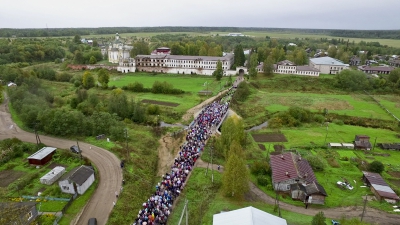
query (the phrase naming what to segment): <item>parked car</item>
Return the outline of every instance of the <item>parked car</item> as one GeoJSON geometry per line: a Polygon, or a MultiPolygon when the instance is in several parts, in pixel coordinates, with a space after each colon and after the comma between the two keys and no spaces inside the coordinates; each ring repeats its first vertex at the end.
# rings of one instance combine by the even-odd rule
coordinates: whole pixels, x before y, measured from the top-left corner
{"type": "Polygon", "coordinates": [[[339,181],[337,183],[338,186],[344,189],[354,190],[353,189],[353,185],[352,187],[349,183],[345,182],[339,181]]]}
{"type": "Polygon", "coordinates": [[[71,152],[78,154],[82,152],[81,151],[76,145],[74,145],[70,147],[71,152]]]}
{"type": "Polygon", "coordinates": [[[97,219],[95,218],[90,218],[88,221],[88,225],[97,225],[97,219]]]}
{"type": "Polygon", "coordinates": [[[339,225],[341,224],[337,221],[335,220],[332,220],[332,225],[339,225]]]}

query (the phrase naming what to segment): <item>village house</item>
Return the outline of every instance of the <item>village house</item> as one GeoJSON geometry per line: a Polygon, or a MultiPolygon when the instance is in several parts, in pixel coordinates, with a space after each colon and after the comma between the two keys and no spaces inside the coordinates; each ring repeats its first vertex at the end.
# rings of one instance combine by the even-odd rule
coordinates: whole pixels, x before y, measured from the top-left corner
{"type": "Polygon", "coordinates": [[[383,201],[384,200],[389,203],[394,204],[398,203],[400,199],[397,195],[384,180],[378,173],[375,173],[363,171],[362,170],[363,176],[362,178],[365,184],[370,187],[371,190],[379,201],[383,201]]]}
{"type": "Polygon", "coordinates": [[[305,203],[316,204],[324,204],[325,199],[327,195],[323,187],[318,183],[313,171],[307,160],[301,158],[302,157],[291,152],[277,155],[270,155],[270,164],[272,172],[272,179],[273,187],[276,192],[289,194],[292,198],[292,199],[304,201],[305,203]]]}
{"type": "Polygon", "coordinates": [[[37,218],[38,214],[38,212],[36,208],[36,202],[2,202],[4,203],[0,203],[0,224],[9,225],[7,224],[12,225],[16,224],[21,225],[27,225],[32,224],[33,221],[37,218]]]}
{"type": "Polygon", "coordinates": [[[159,48],[158,48],[152,51],[151,54],[152,55],[170,55],[171,53],[171,49],[167,47],[161,47],[159,48]]]}
{"type": "Polygon", "coordinates": [[[309,60],[309,66],[316,69],[320,71],[320,73],[327,74],[336,74],[341,72],[342,70],[350,68],[349,67],[349,65],[342,62],[336,59],[329,57],[320,57],[318,58],[313,58],[309,60]]]}
{"type": "Polygon", "coordinates": [[[388,61],[389,65],[395,67],[400,67],[400,59],[392,59],[388,61]]]}
{"type": "Polygon", "coordinates": [[[372,146],[369,140],[370,140],[370,137],[366,135],[357,135],[355,136],[354,145],[354,149],[369,150],[371,150],[372,146]]]}
{"type": "Polygon", "coordinates": [[[60,187],[62,192],[72,194],[84,194],[87,189],[91,186],[95,179],[94,172],[92,168],[88,166],[83,165],[73,169],[62,177],[60,179],[59,183],[58,183],[60,187]]]}
{"type": "Polygon", "coordinates": [[[354,56],[350,59],[349,64],[351,66],[357,66],[361,65],[361,61],[360,57],[356,56],[354,56]]]}
{"type": "Polygon", "coordinates": [[[53,155],[54,155],[56,148],[50,147],[44,147],[27,158],[29,162],[30,165],[37,165],[39,166],[44,165],[51,160],[53,155]]]}
{"type": "MultiPolygon", "coordinates": [[[[299,66],[288,60],[284,60],[273,65],[274,69],[273,72],[277,74],[292,74],[296,75],[313,76],[319,76],[320,72],[319,70],[314,68],[307,65],[299,66]]],[[[263,63],[261,63],[256,68],[259,73],[263,73],[264,72],[263,67],[263,63]]]]}
{"type": "Polygon", "coordinates": [[[372,66],[374,67],[368,66],[360,66],[359,65],[358,70],[365,72],[363,73],[372,74],[389,74],[392,70],[396,69],[394,67],[386,66],[372,66]]]}

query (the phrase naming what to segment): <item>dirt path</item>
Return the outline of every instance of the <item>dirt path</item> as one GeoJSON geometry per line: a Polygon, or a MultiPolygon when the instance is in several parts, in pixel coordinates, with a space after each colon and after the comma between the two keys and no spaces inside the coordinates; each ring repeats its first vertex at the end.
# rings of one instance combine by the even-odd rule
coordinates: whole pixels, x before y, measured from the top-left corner
{"type": "Polygon", "coordinates": [[[195,106],[187,111],[182,117],[183,120],[186,121],[190,120],[192,116],[193,116],[199,112],[203,107],[212,102],[217,98],[226,93],[229,90],[224,90],[216,95],[204,101],[198,105],[195,106]]]}
{"type": "Polygon", "coordinates": [[[158,149],[158,154],[159,158],[158,163],[158,170],[157,175],[161,177],[162,175],[171,170],[171,167],[179,151],[179,147],[184,143],[185,139],[183,138],[186,133],[185,131],[180,137],[175,138],[173,137],[169,134],[163,136],[159,141],[160,145],[158,149]]]}
{"type": "MultiPolygon", "coordinates": [[[[82,155],[89,158],[97,168],[100,178],[97,188],[92,196],[84,208],[71,224],[87,224],[88,219],[92,217],[96,217],[99,225],[106,224],[110,213],[113,207],[113,201],[116,201],[114,192],[120,190],[122,179],[122,172],[119,166],[120,160],[112,153],[104,149],[82,142],[79,143],[82,150],[82,155]]],[[[5,99],[4,103],[0,105],[0,140],[15,137],[26,142],[36,143],[36,139],[34,134],[21,130],[12,120],[8,108],[8,99],[5,99]]],[[[74,141],[41,135],[40,136],[41,141],[47,145],[58,148],[67,149],[77,143],[74,141]]]]}
{"type": "MultiPolygon", "coordinates": [[[[362,206],[357,207],[355,206],[337,208],[323,209],[314,209],[310,206],[306,209],[302,207],[294,206],[280,201],[280,207],[282,209],[306,215],[315,216],[319,211],[323,211],[326,217],[331,218],[339,219],[343,216],[350,218],[357,217],[359,218],[363,210],[362,206]]],[[[384,225],[390,225],[399,224],[400,216],[398,215],[391,214],[368,207],[367,206],[366,212],[364,217],[364,221],[377,224],[384,225]]],[[[261,190],[253,183],[249,181],[250,193],[257,201],[261,201],[271,205],[275,205],[275,199],[271,197],[266,194],[261,190]]],[[[195,167],[206,168],[208,164],[200,159],[195,162],[196,163],[195,167]]],[[[219,172],[223,172],[224,169],[222,165],[219,171],[217,169],[217,165],[213,164],[213,169],[219,172]]],[[[211,168],[211,163],[208,167],[211,168]]]]}

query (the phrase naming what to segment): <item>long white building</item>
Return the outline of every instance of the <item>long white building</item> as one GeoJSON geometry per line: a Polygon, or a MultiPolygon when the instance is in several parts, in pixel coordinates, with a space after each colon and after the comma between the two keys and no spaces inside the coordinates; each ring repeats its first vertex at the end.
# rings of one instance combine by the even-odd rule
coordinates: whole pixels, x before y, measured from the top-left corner
{"type": "Polygon", "coordinates": [[[223,70],[225,75],[232,74],[232,71],[229,71],[234,62],[234,54],[227,54],[223,57],[205,56],[197,56],[175,55],[138,55],[135,59],[135,63],[136,71],[151,72],[167,73],[186,74],[190,74],[211,75],[216,69],[218,60],[221,61],[223,70]]]}
{"type": "MultiPolygon", "coordinates": [[[[318,69],[312,67],[307,65],[299,66],[288,60],[284,60],[273,65],[274,69],[273,68],[273,73],[280,74],[292,74],[296,75],[315,76],[319,76],[320,72],[318,69]]],[[[258,66],[257,67],[257,71],[260,73],[264,72],[263,67],[263,63],[262,63],[258,66]]]]}

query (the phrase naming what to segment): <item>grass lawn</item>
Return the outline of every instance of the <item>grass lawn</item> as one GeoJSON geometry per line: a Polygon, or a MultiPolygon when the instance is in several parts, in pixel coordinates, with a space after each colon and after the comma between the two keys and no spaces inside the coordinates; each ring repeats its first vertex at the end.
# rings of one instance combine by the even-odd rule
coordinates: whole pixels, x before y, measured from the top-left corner
{"type": "Polygon", "coordinates": [[[45,202],[43,201],[38,204],[37,205],[37,209],[41,212],[58,212],[62,210],[67,203],[68,202],[62,201],[47,201],[45,202]]]}
{"type": "Polygon", "coordinates": [[[399,96],[383,95],[374,96],[375,100],[376,99],[393,114],[398,118],[400,118],[400,98],[399,96]]]}
{"type": "MultiPolygon", "coordinates": [[[[355,135],[360,134],[366,135],[370,136],[371,143],[373,144],[375,138],[377,138],[377,142],[390,143],[398,142],[399,139],[395,136],[396,132],[388,130],[382,129],[367,128],[363,127],[346,125],[341,126],[330,122],[328,130],[328,135],[326,136],[327,130],[325,126],[317,125],[312,126],[308,127],[290,128],[285,128],[279,129],[286,137],[288,141],[287,143],[282,143],[287,147],[285,148],[300,146],[312,146],[311,142],[318,146],[324,145],[325,139],[325,135],[326,137],[326,143],[333,142],[337,143],[340,142],[351,143],[354,139],[355,135]]],[[[271,132],[275,132],[278,130],[266,128],[256,133],[271,132]]]]}

